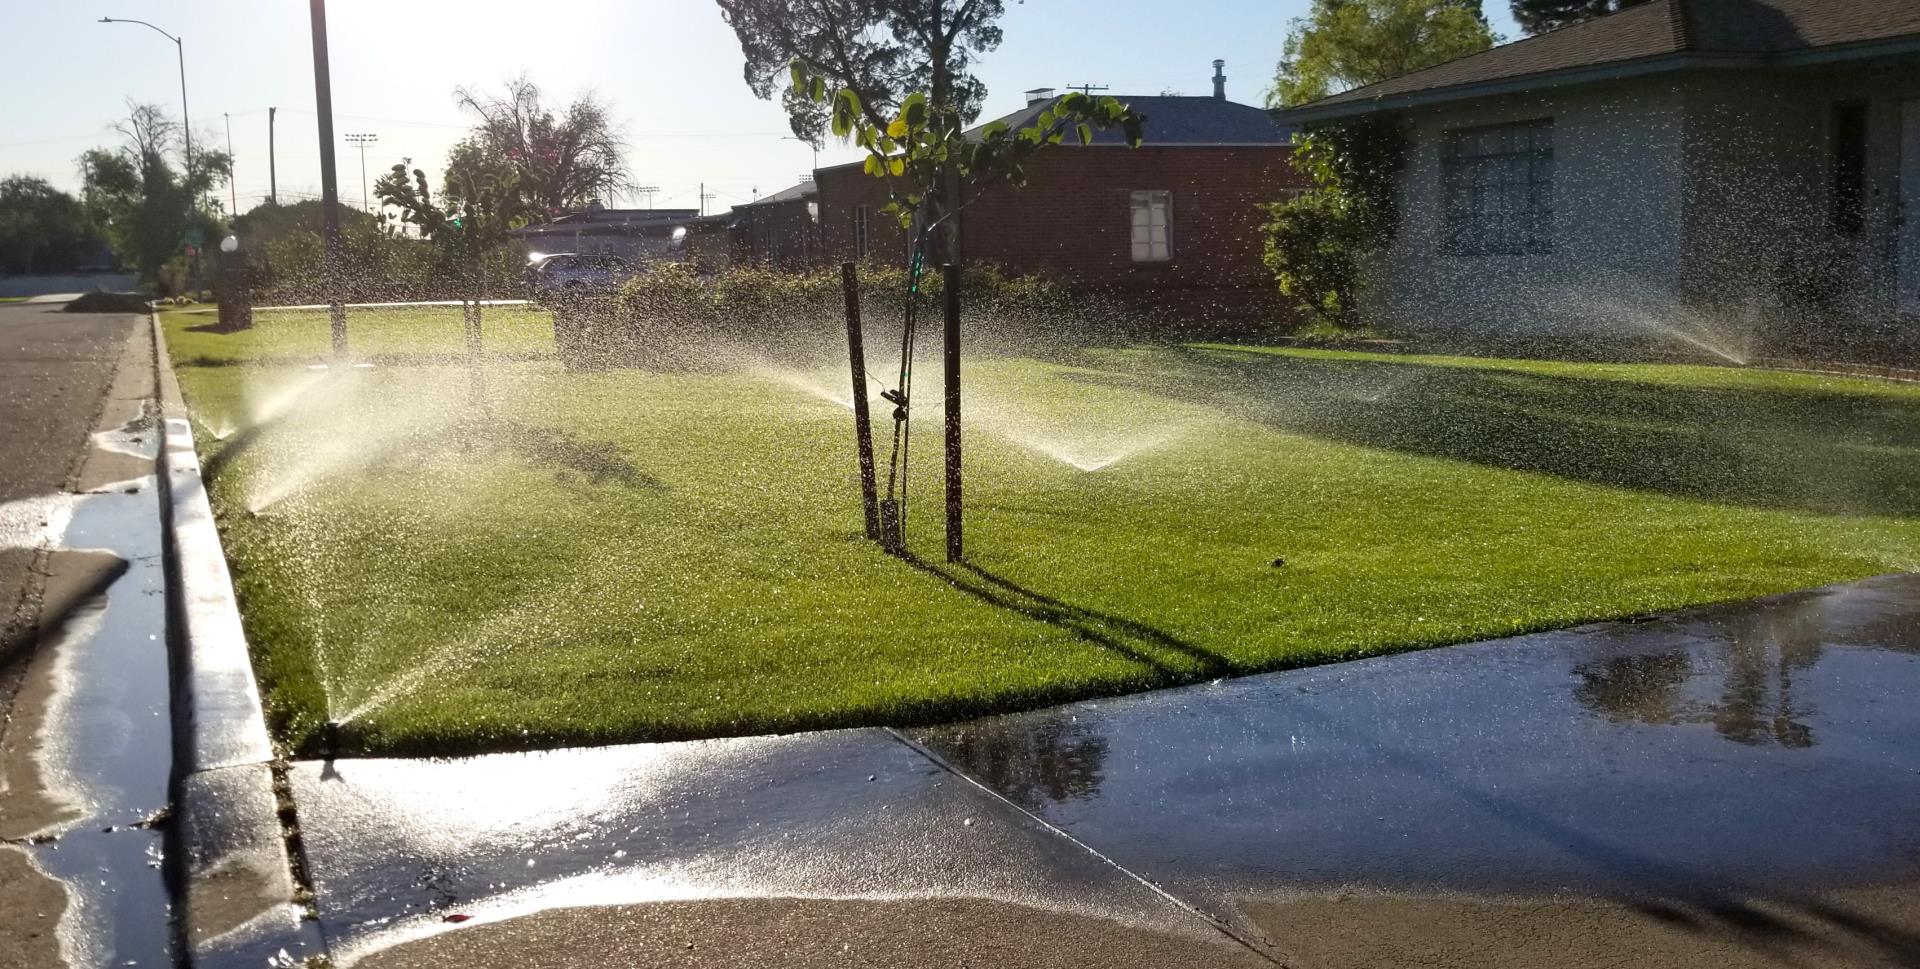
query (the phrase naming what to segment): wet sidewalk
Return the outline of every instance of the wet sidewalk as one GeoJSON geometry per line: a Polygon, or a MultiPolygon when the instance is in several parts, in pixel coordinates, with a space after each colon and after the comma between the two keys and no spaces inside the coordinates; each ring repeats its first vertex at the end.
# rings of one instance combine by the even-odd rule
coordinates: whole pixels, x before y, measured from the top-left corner
{"type": "Polygon", "coordinates": [[[429,761],[299,763],[292,774],[323,926],[339,960],[371,966],[637,965],[1306,966],[1896,966],[1920,960],[1920,653],[1920,576],[1897,576],[1744,604],[1217,683],[901,734],[871,730],[429,761]]]}

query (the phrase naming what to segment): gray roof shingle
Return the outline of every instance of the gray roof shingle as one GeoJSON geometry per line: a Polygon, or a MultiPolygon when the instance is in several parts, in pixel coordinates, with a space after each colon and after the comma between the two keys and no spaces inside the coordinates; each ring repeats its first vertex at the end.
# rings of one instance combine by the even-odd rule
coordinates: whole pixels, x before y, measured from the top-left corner
{"type": "Polygon", "coordinates": [[[1342,105],[1356,106],[1459,87],[1686,54],[1771,55],[1875,41],[1920,37],[1920,0],[1654,0],[1615,13],[1494,48],[1408,74],[1326,97],[1293,110],[1311,113],[1342,105]]]}
{"type": "MultiPolygon", "coordinates": [[[[1285,145],[1291,142],[1291,128],[1276,121],[1266,109],[1207,96],[1137,96],[1117,98],[1145,116],[1143,146],[1285,145]]],[[[1031,125],[1041,112],[1060,101],[1058,96],[1028,105],[995,120],[1017,129],[1031,125]]],[[[1125,145],[1123,133],[1116,129],[1094,132],[1092,145],[1125,145]]],[[[1065,144],[1078,145],[1077,137],[1069,133],[1065,144]]]]}

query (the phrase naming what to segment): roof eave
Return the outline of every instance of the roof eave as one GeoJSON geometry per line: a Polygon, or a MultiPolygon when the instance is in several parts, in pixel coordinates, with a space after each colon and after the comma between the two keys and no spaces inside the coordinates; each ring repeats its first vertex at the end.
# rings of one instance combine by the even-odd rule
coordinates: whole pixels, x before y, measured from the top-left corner
{"type": "Polygon", "coordinates": [[[1909,55],[1920,54],[1920,36],[1907,36],[1841,45],[1834,45],[1780,53],[1776,56],[1779,64],[1790,67],[1815,66],[1909,55]]]}
{"type": "Polygon", "coordinates": [[[1276,119],[1285,124],[1300,125],[1359,116],[1366,114],[1582,84],[1629,79],[1689,69],[1748,68],[1767,65],[1769,58],[1760,54],[1688,52],[1572,68],[1372,98],[1363,98],[1331,103],[1316,102],[1277,112],[1276,119]]]}

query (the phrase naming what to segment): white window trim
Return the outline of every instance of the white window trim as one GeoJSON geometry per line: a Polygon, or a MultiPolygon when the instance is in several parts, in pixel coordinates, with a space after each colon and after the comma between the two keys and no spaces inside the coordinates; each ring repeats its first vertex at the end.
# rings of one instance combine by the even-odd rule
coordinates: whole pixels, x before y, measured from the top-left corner
{"type": "Polygon", "coordinates": [[[871,252],[871,218],[870,207],[866,205],[857,205],[854,210],[854,259],[866,259],[871,252]]]}
{"type": "Polygon", "coordinates": [[[1130,194],[1128,214],[1129,250],[1132,261],[1138,263],[1160,263],[1172,261],[1174,252],[1173,224],[1174,193],[1169,190],[1135,190],[1130,194]],[[1134,217],[1144,197],[1149,211],[1147,255],[1141,255],[1134,234],[1138,227],[1134,225],[1134,217]],[[1152,213],[1155,202],[1160,202],[1160,210],[1163,214],[1162,237],[1157,255],[1152,234],[1152,213]]]}

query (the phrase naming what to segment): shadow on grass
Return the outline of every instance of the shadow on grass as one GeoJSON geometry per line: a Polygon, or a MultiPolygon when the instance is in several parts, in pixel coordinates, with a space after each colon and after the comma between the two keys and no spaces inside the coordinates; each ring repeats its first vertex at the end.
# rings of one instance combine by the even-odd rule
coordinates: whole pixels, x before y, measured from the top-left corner
{"type": "Polygon", "coordinates": [[[1286,431],[1375,448],[1706,501],[1826,513],[1920,517],[1920,398],[1782,387],[1700,387],[1432,364],[1413,360],[1352,360],[1298,357],[1255,352],[1180,348],[1155,357],[1164,365],[1148,370],[1073,375],[1208,406],[1286,431]]]}
{"type": "MultiPolygon", "coordinates": [[[[367,467],[384,468],[421,460],[432,455],[453,450],[479,450],[492,447],[502,448],[531,464],[546,464],[579,473],[591,485],[616,484],[632,488],[661,490],[665,484],[633,463],[616,443],[583,440],[563,430],[489,415],[472,417],[416,434],[407,447],[394,449],[391,456],[367,461],[367,467]]],[[[216,483],[232,462],[256,446],[265,432],[291,415],[284,415],[248,426],[229,437],[203,461],[203,478],[216,483]]]]}
{"type": "Polygon", "coordinates": [[[901,558],[912,568],[940,579],[951,587],[985,603],[1067,631],[1079,639],[1153,670],[1157,679],[1168,685],[1245,672],[1230,660],[1157,627],[1122,616],[1078,606],[1021,585],[974,564],[937,565],[906,552],[901,558]]]}

